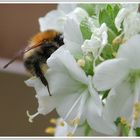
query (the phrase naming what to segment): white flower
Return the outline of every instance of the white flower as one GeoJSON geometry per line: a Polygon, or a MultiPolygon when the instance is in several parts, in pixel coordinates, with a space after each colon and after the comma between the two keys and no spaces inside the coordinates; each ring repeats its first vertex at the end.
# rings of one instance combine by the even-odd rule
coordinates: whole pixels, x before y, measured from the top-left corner
{"type": "Polygon", "coordinates": [[[115,59],[105,61],[99,65],[95,68],[94,83],[94,84],[98,90],[102,91],[103,90],[111,89],[111,90],[107,99],[104,112],[104,117],[107,117],[112,123],[119,117],[124,117],[128,123],[131,127],[129,135],[130,134],[131,136],[134,132],[134,128],[138,125],[140,128],[140,62],[139,64],[140,57],[140,35],[135,35],[129,40],[124,44],[121,45],[118,51],[117,58],[115,59]]]}
{"type": "Polygon", "coordinates": [[[64,13],[68,14],[74,10],[78,5],[76,4],[60,4],[62,3],[58,4],[57,9],[60,10],[64,11],[64,13]]]}
{"type": "MultiPolygon", "coordinates": [[[[82,125],[80,125],[78,126],[74,134],[74,137],[77,136],[105,136],[104,134],[100,133],[97,132],[89,127],[87,123],[86,123],[82,125]]],[[[72,128],[61,118],[59,118],[58,120],[57,118],[56,129],[55,127],[55,132],[54,136],[56,137],[65,136],[63,137],[67,136],[68,132],[70,132],[72,128]]],[[[73,136],[73,135],[68,134],[70,135],[68,136],[73,136]]]]}
{"type": "Polygon", "coordinates": [[[69,14],[67,15],[67,19],[64,26],[64,42],[66,47],[74,56],[78,54],[82,54],[81,45],[82,45],[84,41],[80,28],[80,22],[84,19],[88,17],[88,15],[86,11],[81,8],[77,7],[76,9],[69,14]]]}
{"type": "Polygon", "coordinates": [[[115,23],[116,27],[118,30],[118,31],[122,30],[121,28],[121,24],[123,21],[123,29],[124,29],[122,34],[124,34],[124,39],[126,40],[133,36],[134,35],[140,32],[140,14],[138,12],[138,4],[125,4],[127,5],[123,5],[122,9],[119,12],[116,18],[115,19],[115,23]]]}
{"type": "Polygon", "coordinates": [[[94,119],[94,116],[90,117],[91,113],[91,111],[95,113],[95,114],[99,112],[102,108],[102,105],[99,97],[97,93],[93,88],[91,82],[92,78],[86,76],[84,71],[78,66],[74,58],[70,53],[68,50],[63,50],[62,48],[56,52],[50,57],[48,61],[48,65],[50,69],[48,71],[48,77],[47,77],[49,82],[50,88],[52,95],[59,95],[61,99],[59,100],[59,104],[56,108],[56,109],[58,113],[68,124],[72,125],[73,130],[71,131],[72,135],[75,131],[80,121],[81,123],[86,119],[90,121],[94,119]],[[95,106],[96,107],[88,110],[89,105],[95,106]],[[98,111],[98,112],[95,111],[99,110],[98,111]]]}
{"type": "Polygon", "coordinates": [[[62,32],[64,31],[64,25],[67,19],[67,18],[71,18],[75,20],[76,22],[80,23],[82,19],[83,20],[86,17],[88,17],[88,13],[83,9],[79,7],[76,8],[76,4],[72,4],[68,5],[64,4],[60,4],[59,6],[58,4],[58,9],[56,10],[54,10],[46,14],[46,16],[44,17],[39,18],[40,30],[40,31],[44,31],[48,29],[54,29],[59,31],[62,32]]]}
{"type": "Polygon", "coordinates": [[[83,9],[79,7],[76,7],[78,8],[74,8],[76,9],[74,10],[70,13],[67,15],[67,17],[74,20],[78,23],[80,24],[80,22],[84,19],[89,17],[87,12],[83,9]]]}
{"type": "MultiPolygon", "coordinates": [[[[64,26],[64,40],[66,48],[75,56],[79,54],[87,54],[88,52],[92,52],[96,58],[102,51],[102,50],[107,43],[108,42],[107,27],[105,23],[104,23],[98,28],[93,24],[94,25],[89,25],[93,33],[90,40],[85,40],[85,42],[81,32],[79,22],[78,23],[76,19],[75,21],[75,16],[72,16],[68,17],[66,22],[64,26]]],[[[88,19],[87,14],[84,15],[86,16],[82,18],[85,19],[85,18],[91,22],[91,18],[89,18],[88,19]]]]}
{"type": "Polygon", "coordinates": [[[45,17],[43,17],[39,18],[40,30],[41,31],[45,31],[49,29],[53,29],[57,30],[61,32],[63,32],[64,24],[66,20],[66,15],[76,8],[76,4],[59,4],[57,10],[54,10],[46,14],[45,17]]]}
{"type": "MultiPolygon", "coordinates": [[[[63,136],[68,136],[68,133],[71,131],[71,127],[61,118],[60,117],[57,121],[57,123],[55,131],[55,135],[56,137],[63,136]]],[[[86,127],[85,129],[86,125],[80,125],[82,126],[78,126],[74,134],[75,137],[76,136],[85,136],[85,131],[86,127]]],[[[89,132],[88,136],[92,136],[93,134],[92,130],[89,130],[89,132]]],[[[69,136],[73,136],[73,135],[70,135],[69,133],[69,136]]]]}
{"type": "Polygon", "coordinates": [[[87,54],[91,52],[95,58],[94,61],[94,68],[95,66],[95,62],[96,60],[100,55],[105,45],[107,44],[108,40],[107,27],[105,23],[104,23],[98,28],[94,26],[94,28],[92,28],[92,31],[93,33],[90,40],[85,40],[82,46],[81,47],[82,50],[84,54],[87,54]]]}
{"type": "Polygon", "coordinates": [[[26,85],[31,86],[29,87],[34,87],[36,92],[36,96],[35,96],[38,100],[38,104],[39,104],[37,113],[33,114],[35,115],[30,115],[28,111],[27,110],[27,114],[29,118],[29,122],[33,122],[34,117],[35,117],[40,114],[46,115],[47,114],[51,112],[56,106],[55,101],[55,97],[53,96],[54,97],[49,96],[48,90],[47,89],[41,82],[38,78],[34,77],[30,78],[30,79],[25,81],[26,85]]]}
{"type": "Polygon", "coordinates": [[[106,130],[111,131],[110,133],[114,133],[114,130],[110,129],[110,125],[109,127],[102,118],[101,116],[102,114],[102,103],[97,92],[94,89],[92,83],[92,78],[91,76],[87,77],[85,73],[77,64],[74,58],[70,53],[70,52],[63,47],[59,49],[54,53],[52,55],[48,60],[48,64],[47,62],[49,68],[45,76],[47,78],[52,96],[49,96],[48,92],[46,89],[39,80],[40,79],[30,79],[25,83],[28,85],[34,87],[37,93],[36,97],[38,98],[39,105],[38,112],[34,115],[30,115],[28,114],[30,122],[36,115],[41,114],[46,114],[53,110],[55,107],[57,112],[67,123],[68,123],[71,128],[69,133],[73,135],[76,130],[78,125],[83,123],[86,119],[92,129],[93,128],[98,132],[101,128],[101,132],[105,132],[106,135],[106,130]],[[101,125],[103,122],[103,126],[101,125]]]}
{"type": "Polygon", "coordinates": [[[87,53],[92,52],[95,58],[98,54],[99,52],[100,47],[101,48],[104,47],[107,43],[107,37],[108,39],[107,31],[107,27],[105,23],[103,23],[99,28],[95,27],[93,31],[93,33],[90,40],[85,40],[82,46],[81,47],[83,52],[87,54],[87,53]]]}
{"type": "Polygon", "coordinates": [[[80,28],[79,24],[73,19],[69,18],[68,17],[65,25],[64,28],[64,40],[66,48],[71,52],[74,56],[78,54],[82,54],[81,45],[82,45],[84,41],[80,28]]]}

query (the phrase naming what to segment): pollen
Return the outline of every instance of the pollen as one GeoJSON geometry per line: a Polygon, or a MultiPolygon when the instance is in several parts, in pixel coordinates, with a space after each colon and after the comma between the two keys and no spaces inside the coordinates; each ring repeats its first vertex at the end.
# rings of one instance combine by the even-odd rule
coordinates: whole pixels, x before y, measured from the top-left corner
{"type": "Polygon", "coordinates": [[[59,123],[60,126],[64,126],[66,124],[62,121],[60,122],[59,123]]]}
{"type": "Polygon", "coordinates": [[[83,59],[79,59],[77,62],[77,63],[80,67],[84,67],[85,65],[85,60],[83,59]]]}
{"type": "Polygon", "coordinates": [[[124,125],[127,124],[126,121],[127,120],[123,117],[120,118],[120,123],[124,125]]]}
{"type": "Polygon", "coordinates": [[[134,107],[136,111],[140,112],[140,103],[138,102],[134,104],[134,107]]]}
{"type": "Polygon", "coordinates": [[[117,36],[112,42],[112,45],[118,45],[122,43],[123,43],[123,38],[121,36],[117,36]]]}
{"type": "Polygon", "coordinates": [[[74,126],[74,125],[78,125],[80,122],[80,118],[78,118],[68,121],[68,124],[74,126]]]}
{"type": "Polygon", "coordinates": [[[53,118],[51,118],[50,120],[50,124],[51,123],[55,125],[57,124],[57,119],[53,118]]]}
{"type": "Polygon", "coordinates": [[[69,137],[70,137],[74,136],[72,132],[70,132],[66,135],[69,137]]]}
{"type": "Polygon", "coordinates": [[[55,128],[53,127],[49,127],[45,129],[45,133],[47,133],[53,135],[55,132],[55,128]]]}
{"type": "Polygon", "coordinates": [[[140,116],[140,103],[138,102],[134,104],[134,108],[135,110],[133,116],[135,120],[138,120],[140,116]]]}
{"type": "Polygon", "coordinates": [[[135,111],[133,115],[134,119],[137,120],[138,120],[139,116],[139,112],[137,111],[135,111]]]}
{"type": "Polygon", "coordinates": [[[80,122],[80,118],[78,118],[74,120],[74,123],[78,125],[80,122]]]}

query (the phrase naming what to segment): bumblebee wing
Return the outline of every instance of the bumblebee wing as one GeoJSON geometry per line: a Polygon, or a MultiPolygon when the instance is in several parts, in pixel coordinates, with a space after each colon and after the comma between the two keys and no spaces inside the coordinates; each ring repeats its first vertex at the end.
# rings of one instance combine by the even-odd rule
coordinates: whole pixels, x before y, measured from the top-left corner
{"type": "Polygon", "coordinates": [[[7,64],[3,66],[4,70],[6,68],[17,59],[27,52],[35,48],[40,47],[40,45],[43,43],[38,43],[38,44],[31,46],[27,46],[26,48],[22,49],[10,60],[7,64]]]}

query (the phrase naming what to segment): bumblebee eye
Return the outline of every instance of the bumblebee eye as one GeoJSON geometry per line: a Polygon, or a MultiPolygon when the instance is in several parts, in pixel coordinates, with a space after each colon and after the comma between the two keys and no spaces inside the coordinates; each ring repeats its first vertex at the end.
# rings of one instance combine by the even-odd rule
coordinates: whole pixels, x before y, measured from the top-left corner
{"type": "Polygon", "coordinates": [[[59,43],[59,46],[62,46],[64,44],[63,39],[64,38],[62,34],[60,34],[56,36],[54,40],[58,45],[59,43]]]}

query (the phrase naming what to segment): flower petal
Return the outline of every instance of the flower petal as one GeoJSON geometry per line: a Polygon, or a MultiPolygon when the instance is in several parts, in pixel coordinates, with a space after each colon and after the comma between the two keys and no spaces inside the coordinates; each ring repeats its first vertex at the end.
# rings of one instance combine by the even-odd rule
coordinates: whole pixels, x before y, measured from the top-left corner
{"type": "Polygon", "coordinates": [[[61,118],[60,117],[57,121],[57,123],[55,132],[55,136],[67,136],[68,132],[68,126],[66,122],[61,118]],[[59,125],[61,124],[62,121],[64,124],[64,126],[59,125]]]}
{"type": "Polygon", "coordinates": [[[120,58],[124,58],[128,60],[129,62],[129,66],[134,69],[136,68],[140,68],[140,63],[138,63],[138,60],[140,60],[140,52],[139,54],[140,50],[140,44],[139,46],[140,42],[140,35],[136,35],[134,36],[128,40],[128,41],[121,45],[118,51],[117,57],[120,58]]]}
{"type": "Polygon", "coordinates": [[[88,102],[87,109],[88,109],[87,114],[87,120],[91,128],[100,133],[107,135],[115,135],[117,131],[116,132],[116,128],[114,124],[113,126],[110,122],[110,124],[105,120],[103,119],[102,114],[102,108],[96,104],[95,100],[92,96],[87,102],[88,102]]]}
{"type": "Polygon", "coordinates": [[[76,9],[74,10],[67,15],[67,17],[71,18],[69,19],[74,19],[79,25],[80,23],[80,22],[86,18],[88,18],[89,17],[87,12],[83,9],[79,7],[76,7],[78,8],[74,8],[76,9]]]}
{"type": "Polygon", "coordinates": [[[119,117],[124,117],[128,122],[131,118],[133,105],[134,94],[133,91],[134,91],[133,87],[128,83],[124,81],[122,82],[116,87],[111,90],[108,97],[107,96],[106,104],[104,110],[103,116],[108,119],[111,123],[115,123],[113,122],[119,117]]]}
{"type": "Polygon", "coordinates": [[[54,110],[57,105],[56,102],[57,104],[56,99],[57,101],[58,97],[57,95],[51,96],[42,96],[36,95],[36,97],[38,100],[38,104],[39,104],[38,108],[38,112],[41,114],[45,115],[49,113],[54,110]]]}
{"type": "Polygon", "coordinates": [[[50,89],[52,92],[52,94],[56,94],[67,93],[67,94],[72,93],[77,93],[75,92],[83,87],[83,85],[87,85],[87,80],[88,80],[85,73],[77,64],[75,60],[68,50],[65,50],[61,48],[62,49],[57,50],[48,60],[47,62],[49,67],[49,69],[47,73],[47,78],[49,82],[50,89]]]}
{"type": "Polygon", "coordinates": [[[30,87],[34,87],[36,91],[37,94],[43,96],[49,96],[49,94],[47,89],[42,83],[39,78],[33,77],[25,81],[25,84],[30,87]]]}
{"type": "MultiPolygon", "coordinates": [[[[72,128],[61,118],[57,120],[59,121],[56,122],[58,122],[56,127],[55,136],[58,136],[56,137],[61,136],[68,136],[69,133],[72,132],[72,128]],[[62,121],[64,124],[64,126],[59,125],[61,124],[62,121]]],[[[85,136],[85,128],[86,130],[85,125],[81,125],[83,126],[78,126],[74,134],[74,136],[85,136]]],[[[91,135],[91,137],[93,133],[92,132],[87,136],[91,135]]]]}
{"type": "Polygon", "coordinates": [[[57,9],[62,11],[66,14],[67,14],[74,10],[77,6],[77,4],[69,4],[71,3],[67,4],[62,3],[61,5],[61,3],[59,4],[58,5],[57,9]]]}
{"type": "Polygon", "coordinates": [[[75,55],[80,53],[80,54],[82,53],[81,48],[82,42],[83,44],[83,39],[82,34],[80,30],[80,28],[78,24],[74,19],[68,18],[67,19],[66,24],[64,26],[64,39],[65,45],[70,52],[75,55]]]}
{"type": "Polygon", "coordinates": [[[128,40],[129,39],[133,36],[139,33],[140,31],[140,13],[134,12],[132,13],[128,16],[126,20],[125,19],[123,23],[124,29],[124,40],[128,40]]]}
{"type": "Polygon", "coordinates": [[[64,24],[66,19],[65,16],[66,16],[64,12],[60,10],[54,10],[50,12],[44,17],[39,18],[40,30],[41,32],[42,30],[42,32],[47,30],[50,29],[59,30],[57,31],[63,32],[64,24]]]}
{"type": "Polygon", "coordinates": [[[122,8],[119,12],[115,19],[115,25],[118,31],[123,30],[119,27],[121,27],[121,24],[124,19],[128,13],[128,11],[124,8],[122,8]]]}
{"type": "Polygon", "coordinates": [[[84,94],[83,91],[77,91],[77,93],[70,94],[66,95],[62,98],[60,99],[58,107],[56,109],[59,115],[63,118],[65,119],[63,120],[70,122],[68,121],[73,121],[75,119],[80,119],[80,124],[82,119],[83,120],[83,118],[81,118],[81,116],[84,110],[84,105],[83,103],[85,102],[86,98],[87,91],[84,91],[84,94]],[[77,118],[78,117],[80,118],[77,118]]]}
{"type": "Polygon", "coordinates": [[[102,102],[99,96],[99,95],[94,89],[92,85],[92,77],[89,77],[89,91],[91,95],[88,99],[87,101],[87,105],[86,108],[87,106],[86,114],[87,120],[91,128],[98,132],[109,135],[113,135],[114,134],[116,130],[114,126],[111,123],[111,125],[106,122],[107,121],[103,119],[102,116],[102,111],[103,107],[102,102]]]}
{"type": "Polygon", "coordinates": [[[93,80],[93,82],[96,88],[101,91],[104,90],[105,90],[109,89],[113,87],[125,77],[128,73],[128,63],[125,59],[121,59],[121,58],[119,59],[114,59],[105,61],[99,65],[95,68],[95,74],[93,80]]]}
{"type": "Polygon", "coordinates": [[[45,115],[52,111],[55,107],[56,105],[55,98],[59,98],[55,96],[49,96],[48,90],[47,89],[38,78],[31,78],[28,80],[24,82],[29,86],[34,87],[36,91],[36,97],[38,100],[38,104],[39,104],[38,108],[38,112],[41,114],[45,115]]]}

